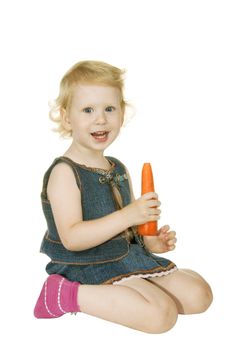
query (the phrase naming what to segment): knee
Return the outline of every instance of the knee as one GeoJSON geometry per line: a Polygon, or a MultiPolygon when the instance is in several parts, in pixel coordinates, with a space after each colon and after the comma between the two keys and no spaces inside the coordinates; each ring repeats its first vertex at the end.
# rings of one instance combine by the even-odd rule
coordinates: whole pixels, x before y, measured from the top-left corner
{"type": "Polygon", "coordinates": [[[189,302],[189,313],[200,313],[204,312],[208,309],[211,304],[213,300],[213,294],[211,289],[207,282],[200,282],[196,284],[194,288],[191,288],[191,294],[189,302]]]}
{"type": "Polygon", "coordinates": [[[178,311],[175,302],[170,298],[168,298],[170,299],[160,303],[159,306],[154,307],[153,305],[151,308],[151,312],[147,322],[145,332],[147,333],[158,334],[166,332],[170,330],[175,324],[177,320],[178,316],[178,311]]]}

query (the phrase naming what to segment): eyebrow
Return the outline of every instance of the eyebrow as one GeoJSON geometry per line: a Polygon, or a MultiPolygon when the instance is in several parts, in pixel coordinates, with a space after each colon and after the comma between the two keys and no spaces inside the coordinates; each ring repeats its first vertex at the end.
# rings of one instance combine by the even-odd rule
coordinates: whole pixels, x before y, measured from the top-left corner
{"type": "MultiPolygon", "coordinates": [[[[80,108],[91,107],[95,107],[96,105],[97,104],[88,103],[84,103],[86,104],[82,104],[81,103],[80,108]]],[[[103,107],[113,106],[114,107],[118,104],[116,103],[107,103],[103,105],[105,106],[103,107]]]]}

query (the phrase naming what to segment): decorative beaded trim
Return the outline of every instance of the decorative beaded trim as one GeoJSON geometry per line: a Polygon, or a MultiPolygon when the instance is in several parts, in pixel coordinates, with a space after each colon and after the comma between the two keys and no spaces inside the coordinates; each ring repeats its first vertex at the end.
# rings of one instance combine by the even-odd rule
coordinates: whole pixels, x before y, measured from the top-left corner
{"type": "Polygon", "coordinates": [[[111,182],[113,179],[113,175],[110,173],[105,174],[107,175],[101,176],[99,178],[99,182],[102,184],[111,182]]]}
{"type": "Polygon", "coordinates": [[[128,177],[126,173],[125,173],[122,175],[118,174],[118,173],[114,176],[110,173],[105,174],[107,175],[101,176],[99,178],[99,182],[102,184],[107,183],[111,183],[109,182],[114,181],[115,184],[118,184],[126,179],[128,179],[128,177]]]}

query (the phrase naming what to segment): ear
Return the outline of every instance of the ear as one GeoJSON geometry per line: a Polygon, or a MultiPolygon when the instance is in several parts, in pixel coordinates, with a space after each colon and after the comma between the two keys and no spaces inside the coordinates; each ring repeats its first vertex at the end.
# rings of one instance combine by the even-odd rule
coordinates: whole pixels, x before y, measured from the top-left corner
{"type": "Polygon", "coordinates": [[[60,112],[61,118],[61,122],[63,127],[68,131],[72,130],[71,125],[70,119],[68,114],[66,110],[63,108],[61,108],[60,112]]]}

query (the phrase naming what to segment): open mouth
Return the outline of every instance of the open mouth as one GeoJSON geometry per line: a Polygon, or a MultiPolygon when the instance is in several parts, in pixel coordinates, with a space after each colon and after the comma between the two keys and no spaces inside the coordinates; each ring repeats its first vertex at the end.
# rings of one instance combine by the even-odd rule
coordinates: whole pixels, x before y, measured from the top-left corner
{"type": "Polygon", "coordinates": [[[93,139],[95,139],[99,141],[105,141],[109,138],[108,137],[109,132],[107,131],[103,131],[99,132],[95,132],[90,134],[95,138],[93,139]]]}

